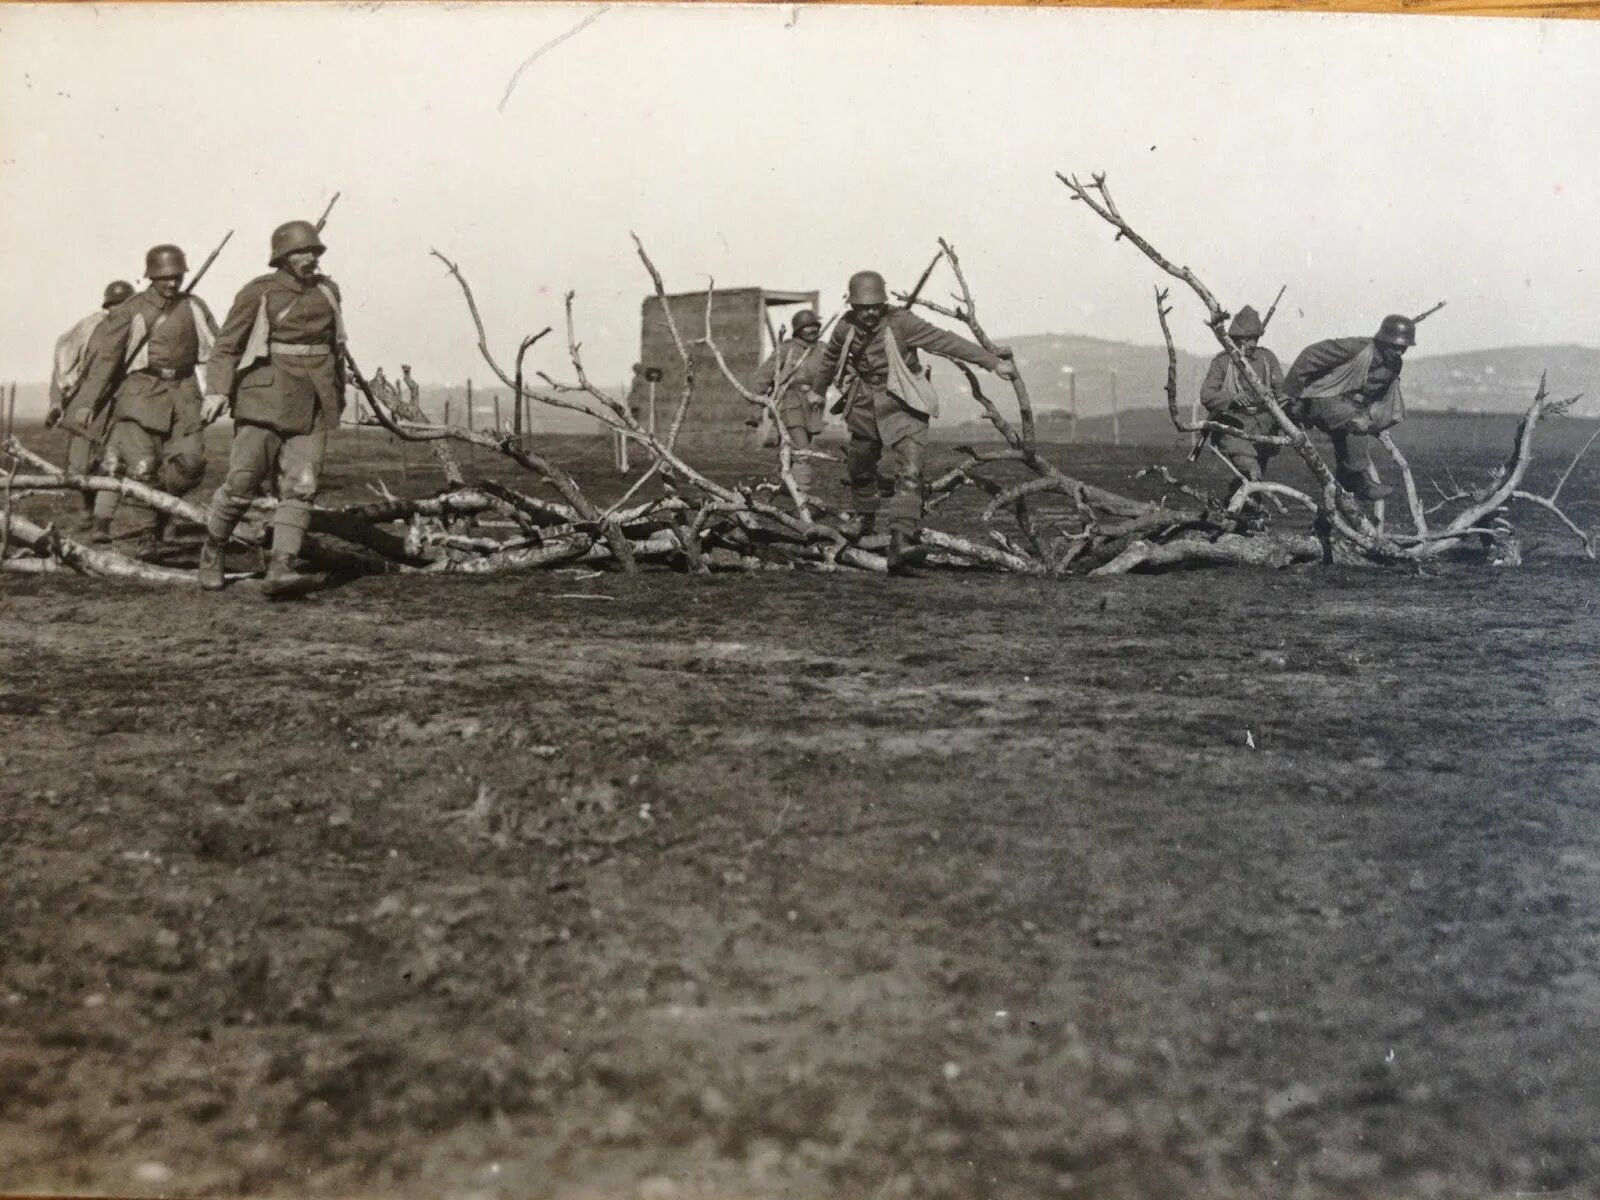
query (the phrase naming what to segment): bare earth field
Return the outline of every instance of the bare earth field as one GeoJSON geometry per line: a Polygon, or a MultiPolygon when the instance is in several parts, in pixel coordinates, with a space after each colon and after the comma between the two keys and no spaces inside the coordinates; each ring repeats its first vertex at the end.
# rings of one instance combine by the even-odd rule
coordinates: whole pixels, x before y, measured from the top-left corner
{"type": "MultiPolygon", "coordinates": [[[[928,573],[913,580],[810,575],[358,579],[301,603],[268,605],[250,584],[214,596],[79,579],[0,576],[0,1190],[153,1194],[617,1198],[1364,1197],[1592,1196],[1600,1186],[1600,570],[1536,524],[1524,568],[1442,567],[1427,577],[1334,568],[1058,581],[928,573]]],[[[400,490],[426,491],[425,457],[369,435],[338,444],[332,500],[357,497],[375,472],[400,490]]],[[[1122,487],[1155,448],[1068,447],[1059,456],[1095,482],[1122,487]]],[[[1600,472],[1569,482],[1574,517],[1600,523],[1600,472]]],[[[584,480],[614,494],[599,444],[572,443],[584,480]]],[[[193,561],[196,531],[186,530],[170,561],[193,561]]],[[[745,448],[719,474],[760,470],[745,448]]],[[[69,502],[33,500],[28,511],[68,515],[69,502]]]]}

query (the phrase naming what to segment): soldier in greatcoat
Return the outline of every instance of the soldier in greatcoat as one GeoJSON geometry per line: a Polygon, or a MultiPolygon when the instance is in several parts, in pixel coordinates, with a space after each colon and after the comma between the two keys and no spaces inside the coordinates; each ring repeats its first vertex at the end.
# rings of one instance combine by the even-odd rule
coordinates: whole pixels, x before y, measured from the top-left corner
{"type": "Polygon", "coordinates": [[[904,308],[890,307],[884,278],[876,271],[860,271],[849,279],[847,294],[849,308],[810,370],[807,385],[820,395],[838,378],[848,433],[847,470],[854,510],[862,516],[862,533],[872,530],[881,505],[890,533],[889,568],[897,573],[910,565],[909,547],[919,528],[923,513],[923,473],[930,420],[937,412],[937,400],[918,357],[919,350],[970,363],[1009,379],[1017,375],[1014,365],[971,341],[933,325],[904,308]]]}
{"type": "MultiPolygon", "coordinates": [[[[802,309],[792,318],[792,336],[783,340],[776,350],[759,365],[752,379],[750,390],[757,395],[774,395],[779,417],[794,449],[798,451],[807,450],[823,427],[824,396],[811,390],[806,365],[822,356],[818,346],[822,322],[811,309],[802,309]]],[[[811,460],[797,454],[793,461],[792,474],[801,491],[809,491],[813,477],[811,460]]]]}
{"type": "MultiPolygon", "coordinates": [[[[1211,420],[1251,433],[1272,434],[1281,433],[1266,405],[1251,395],[1226,351],[1214,356],[1200,389],[1200,400],[1211,420]]],[[[1284,373],[1277,356],[1258,343],[1265,328],[1254,307],[1244,306],[1231,322],[1227,332],[1258,378],[1277,397],[1282,391],[1284,373]]],[[[1244,480],[1260,480],[1278,447],[1227,435],[1218,435],[1218,447],[1244,480]]]]}
{"type": "MultiPolygon", "coordinates": [[[[101,307],[78,321],[57,339],[54,346],[49,392],[49,409],[46,428],[61,424],[68,434],[66,457],[67,470],[73,474],[91,474],[98,461],[97,445],[105,431],[90,429],[88,406],[74,403],[88,358],[89,347],[94,333],[114,309],[134,296],[134,288],[127,281],[117,280],[105,286],[101,307]]],[[[85,520],[92,519],[94,493],[85,491],[85,520]]]]}
{"type": "Polygon", "coordinates": [[[1364,500],[1377,500],[1391,495],[1394,489],[1382,484],[1370,459],[1369,437],[1399,423],[1405,415],[1400,380],[1405,351],[1415,345],[1415,322],[1402,314],[1385,316],[1375,336],[1326,339],[1306,347],[1290,366],[1283,390],[1295,403],[1294,415],[1301,423],[1329,434],[1336,459],[1336,478],[1341,487],[1364,500]]]}
{"type": "Polygon", "coordinates": [[[318,267],[325,248],[314,224],[299,219],[280,226],[272,233],[269,263],[273,270],[250,281],[237,296],[221,328],[210,365],[206,415],[209,422],[231,406],[235,426],[227,476],[213,496],[199,570],[200,586],[212,591],[223,586],[223,547],[263,485],[275,481],[279,502],[272,519],[272,554],[262,590],[269,596],[295,595],[320,585],[323,577],[300,570],[299,557],[320,483],[329,433],[339,425],[344,404],[343,350],[345,339],[340,290],[318,267]]]}
{"type": "MultiPolygon", "coordinates": [[[[165,243],[147,251],[145,273],[151,285],[114,309],[92,334],[83,374],[72,403],[75,411],[82,405],[88,429],[97,420],[108,420],[109,431],[101,458],[101,470],[108,475],[124,476],[180,497],[200,484],[205,466],[201,413],[203,376],[217,328],[209,310],[197,296],[180,294],[187,265],[182,249],[165,243]]],[[[141,538],[136,553],[146,558],[157,552],[167,521],[166,514],[135,504],[141,538]]],[[[108,542],[121,495],[110,491],[97,494],[91,528],[92,541],[108,542]]]]}

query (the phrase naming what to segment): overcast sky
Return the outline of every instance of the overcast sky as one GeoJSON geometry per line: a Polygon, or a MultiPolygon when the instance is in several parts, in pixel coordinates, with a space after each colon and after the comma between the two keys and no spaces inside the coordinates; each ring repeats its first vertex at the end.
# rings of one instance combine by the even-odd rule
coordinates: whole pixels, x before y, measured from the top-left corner
{"type": "MultiPolygon", "coordinates": [[[[1067,196],[1052,172],[1106,170],[1125,216],[1232,305],[1268,303],[1281,282],[1291,287],[1272,340],[1286,356],[1316,337],[1370,332],[1384,313],[1450,305],[1422,328],[1421,353],[1560,341],[1594,344],[1600,304],[1600,27],[1592,23],[1317,15],[1047,10],[440,6],[317,7],[313,6],[0,6],[0,379],[43,379],[55,335],[94,306],[109,278],[138,278],[147,246],[172,239],[197,263],[229,227],[238,232],[200,288],[220,317],[243,282],[264,270],[269,230],[344,193],[328,227],[325,267],[344,287],[352,345],[366,367],[409,361],[423,380],[487,379],[460,294],[428,249],[455,257],[474,286],[496,350],[508,361],[522,332],[560,321],[562,292],[576,289],[585,348],[597,379],[620,379],[637,353],[639,304],[649,286],[627,235],[637,230],[675,291],[717,283],[821,290],[830,309],[851,270],[871,266],[906,288],[945,234],[958,246],[993,334],[1068,332],[1154,343],[1150,266],[1067,196]],[[530,55],[590,17],[591,22],[541,55],[506,89],[530,55]]],[[[1185,301],[1176,318],[1180,345],[1208,350],[1197,305],[1185,301]]],[[[551,345],[538,365],[559,371],[563,357],[551,345]]]]}

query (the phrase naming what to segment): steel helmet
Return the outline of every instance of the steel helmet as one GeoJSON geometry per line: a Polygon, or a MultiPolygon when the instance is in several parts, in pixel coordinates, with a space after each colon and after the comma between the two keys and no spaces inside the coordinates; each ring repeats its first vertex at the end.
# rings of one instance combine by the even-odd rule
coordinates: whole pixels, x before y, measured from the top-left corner
{"type": "Polygon", "coordinates": [[[876,271],[865,270],[856,273],[849,278],[847,293],[848,302],[852,305],[872,305],[889,303],[884,277],[876,271]]]}
{"type": "Polygon", "coordinates": [[[145,276],[152,280],[180,276],[186,273],[188,269],[183,251],[178,246],[171,244],[162,244],[153,247],[147,252],[146,259],[145,276]]]}
{"type": "Polygon", "coordinates": [[[802,309],[796,313],[792,321],[792,330],[797,333],[804,328],[820,327],[821,322],[816,313],[809,309],[802,309]]]}
{"type": "Polygon", "coordinates": [[[130,283],[122,280],[116,280],[106,286],[104,292],[102,308],[109,308],[116,307],[132,297],[134,289],[130,283]]]}
{"type": "Polygon", "coordinates": [[[1392,314],[1384,317],[1374,340],[1402,347],[1411,347],[1416,344],[1414,320],[1404,315],[1392,314]]]}
{"type": "Polygon", "coordinates": [[[288,254],[303,250],[314,250],[321,254],[326,248],[320,240],[319,232],[313,223],[303,220],[292,220],[277,227],[272,234],[270,266],[277,267],[288,254]]]}
{"type": "Polygon", "coordinates": [[[1264,325],[1255,309],[1248,305],[1243,307],[1233,319],[1228,329],[1228,336],[1233,339],[1259,339],[1264,332],[1264,325]]]}

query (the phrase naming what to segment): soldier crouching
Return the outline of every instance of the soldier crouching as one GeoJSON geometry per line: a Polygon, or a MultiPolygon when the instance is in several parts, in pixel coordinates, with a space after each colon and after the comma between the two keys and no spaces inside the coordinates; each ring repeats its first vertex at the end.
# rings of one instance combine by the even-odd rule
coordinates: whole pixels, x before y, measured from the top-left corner
{"type": "Polygon", "coordinates": [[[343,407],[342,353],[345,339],[339,289],[317,269],[324,248],[314,224],[291,220],[272,234],[270,272],[253,280],[240,291],[218,336],[209,370],[208,419],[214,419],[231,401],[235,425],[228,472],[213,498],[199,570],[200,586],[211,591],[223,586],[223,555],[226,542],[264,484],[274,480],[280,501],[272,519],[272,555],[262,591],[270,597],[303,593],[323,583],[323,576],[301,572],[298,561],[318,491],[329,432],[338,427],[343,407]]]}
{"type": "Polygon", "coordinates": [[[1405,352],[1415,345],[1415,321],[1399,313],[1385,316],[1375,336],[1327,339],[1305,347],[1288,370],[1284,391],[1295,403],[1295,417],[1303,424],[1328,434],[1335,454],[1335,475],[1338,485],[1363,500],[1376,501],[1391,495],[1394,490],[1381,482],[1370,456],[1369,439],[1404,420],[1404,404],[1400,381],[1405,352]]]}

